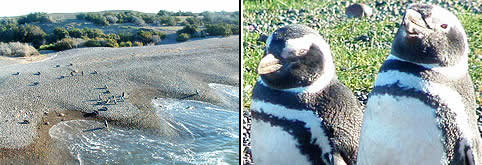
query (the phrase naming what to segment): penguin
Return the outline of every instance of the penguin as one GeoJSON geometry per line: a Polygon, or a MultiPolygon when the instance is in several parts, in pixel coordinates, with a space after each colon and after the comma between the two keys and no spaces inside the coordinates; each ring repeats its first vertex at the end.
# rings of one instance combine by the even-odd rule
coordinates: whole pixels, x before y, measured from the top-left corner
{"type": "Polygon", "coordinates": [[[455,15],[447,10],[436,5],[424,4],[412,4],[407,7],[400,26],[393,41],[390,53],[382,65],[375,81],[374,87],[370,93],[364,113],[363,125],[361,130],[357,164],[363,165],[394,164],[482,164],[481,157],[481,140],[477,124],[476,106],[473,83],[468,73],[468,45],[467,36],[462,25],[455,15]]]}
{"type": "Polygon", "coordinates": [[[104,128],[109,128],[108,122],[105,120],[104,121],[104,128]]]}
{"type": "Polygon", "coordinates": [[[361,106],[349,88],[345,87],[337,78],[329,45],[325,41],[318,32],[304,25],[288,25],[278,29],[267,38],[265,54],[259,63],[257,71],[260,77],[253,89],[252,101],[250,107],[252,116],[251,137],[252,156],[255,164],[354,164],[356,160],[359,132],[361,127],[363,114],[361,106]]]}

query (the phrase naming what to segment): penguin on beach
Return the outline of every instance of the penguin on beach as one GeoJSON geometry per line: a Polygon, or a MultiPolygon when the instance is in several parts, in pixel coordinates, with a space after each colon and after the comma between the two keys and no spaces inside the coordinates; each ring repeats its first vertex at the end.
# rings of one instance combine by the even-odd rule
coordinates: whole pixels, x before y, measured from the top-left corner
{"type": "Polygon", "coordinates": [[[258,66],[258,72],[260,76],[253,90],[251,106],[252,121],[251,130],[251,144],[254,164],[354,164],[356,160],[359,132],[362,121],[362,111],[359,103],[351,91],[338,81],[329,45],[324,40],[317,31],[302,25],[289,25],[276,30],[267,40],[265,54],[258,66]]]}
{"type": "Polygon", "coordinates": [[[406,9],[404,17],[393,42],[391,52],[380,69],[374,87],[369,96],[364,113],[363,124],[360,135],[360,143],[357,164],[364,165],[399,164],[482,164],[481,147],[482,143],[477,124],[476,106],[473,83],[468,72],[468,45],[467,36],[462,25],[455,15],[445,9],[435,5],[425,4],[412,4],[406,9]]]}

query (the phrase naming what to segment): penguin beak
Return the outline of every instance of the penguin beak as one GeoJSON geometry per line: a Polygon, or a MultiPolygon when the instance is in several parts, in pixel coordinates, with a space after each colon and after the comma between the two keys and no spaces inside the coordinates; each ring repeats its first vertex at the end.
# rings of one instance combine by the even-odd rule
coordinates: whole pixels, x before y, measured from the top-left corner
{"type": "Polygon", "coordinates": [[[406,12],[403,22],[403,25],[407,34],[408,37],[411,38],[419,38],[423,37],[423,34],[429,29],[431,29],[423,17],[421,13],[420,13],[415,10],[411,9],[407,9],[406,12]]]}
{"type": "Polygon", "coordinates": [[[262,58],[258,66],[258,74],[262,75],[265,74],[269,74],[278,71],[282,66],[279,59],[277,59],[274,55],[270,54],[268,54],[264,57],[262,58]]]}

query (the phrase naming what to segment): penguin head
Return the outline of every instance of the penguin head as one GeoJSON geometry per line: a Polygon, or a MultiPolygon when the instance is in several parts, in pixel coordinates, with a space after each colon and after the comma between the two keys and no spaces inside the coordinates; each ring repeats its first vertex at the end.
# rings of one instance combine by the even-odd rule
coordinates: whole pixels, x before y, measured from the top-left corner
{"type": "Polygon", "coordinates": [[[424,64],[436,64],[442,66],[451,66],[456,64],[468,54],[468,44],[466,34],[462,25],[455,15],[445,9],[435,5],[425,4],[412,4],[407,8],[401,24],[395,37],[392,47],[392,54],[402,59],[412,62],[424,64]]]}
{"type": "Polygon", "coordinates": [[[318,32],[306,26],[300,25],[289,25],[278,29],[269,36],[266,43],[266,51],[258,66],[258,73],[265,84],[274,89],[286,89],[310,86],[315,81],[319,78],[326,72],[334,72],[334,67],[329,46],[319,34],[318,32]]]}

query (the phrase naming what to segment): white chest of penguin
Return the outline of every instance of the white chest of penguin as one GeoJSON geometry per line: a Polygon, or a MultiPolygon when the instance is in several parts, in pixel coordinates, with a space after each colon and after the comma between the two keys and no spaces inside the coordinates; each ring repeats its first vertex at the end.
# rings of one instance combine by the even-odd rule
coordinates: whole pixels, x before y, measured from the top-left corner
{"type": "MultiPolygon", "coordinates": [[[[290,125],[281,126],[264,120],[253,118],[251,129],[257,131],[252,133],[251,137],[252,153],[255,164],[285,164],[289,165],[300,164],[312,164],[307,153],[303,153],[299,138],[306,138],[304,137],[296,137],[296,132],[298,128],[286,128],[290,125]],[[256,134],[256,132],[262,132],[262,134],[256,134]]],[[[315,145],[321,148],[321,156],[331,152],[332,149],[327,136],[322,127],[322,121],[312,110],[306,110],[290,109],[280,105],[272,104],[257,100],[253,100],[251,107],[251,110],[255,112],[261,112],[275,118],[286,121],[291,121],[305,124],[303,128],[311,133],[311,137],[310,141],[315,145]]],[[[325,162],[326,165],[329,162],[325,162]]]]}
{"type": "MultiPolygon", "coordinates": [[[[360,147],[357,164],[365,165],[366,164],[448,164],[444,148],[443,142],[445,138],[440,126],[440,121],[437,117],[435,109],[416,98],[404,96],[395,96],[387,94],[378,94],[370,97],[365,110],[364,123],[362,130],[363,135],[360,139],[360,147]]],[[[472,132],[464,128],[470,128],[468,122],[468,117],[464,110],[464,105],[461,96],[454,90],[442,84],[424,81],[417,77],[395,71],[389,71],[379,74],[375,87],[380,86],[398,83],[402,87],[415,89],[431,95],[439,97],[441,102],[445,104],[456,114],[455,123],[465,137],[471,137],[472,132]]]]}

